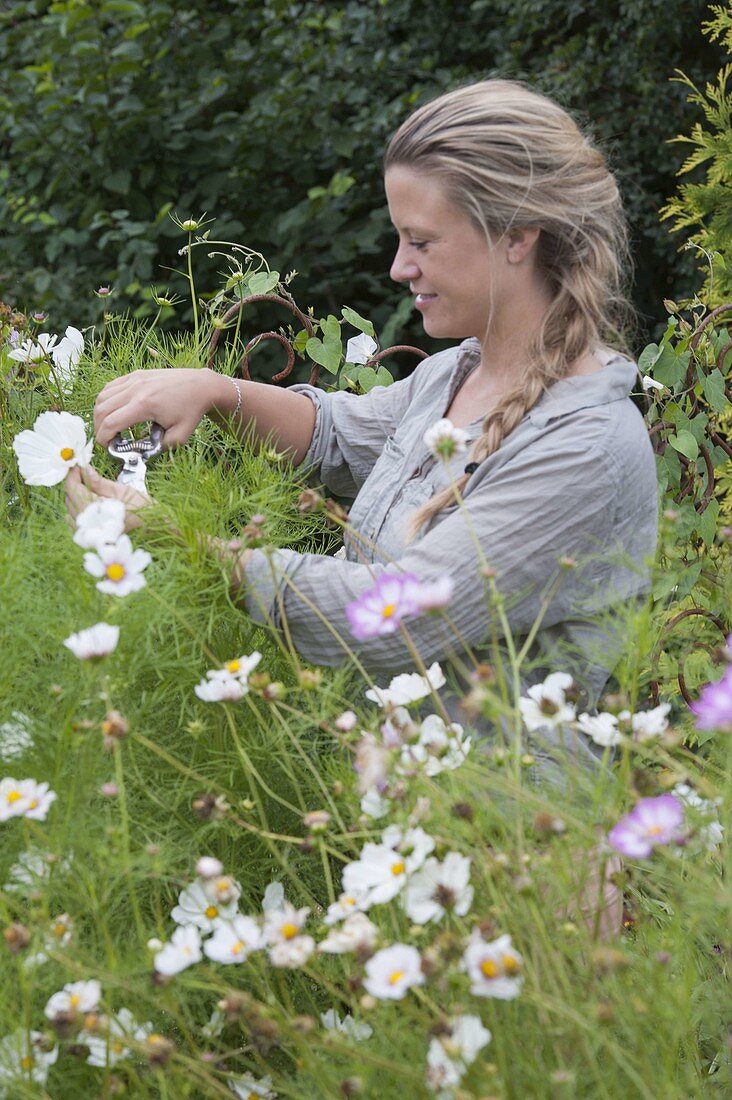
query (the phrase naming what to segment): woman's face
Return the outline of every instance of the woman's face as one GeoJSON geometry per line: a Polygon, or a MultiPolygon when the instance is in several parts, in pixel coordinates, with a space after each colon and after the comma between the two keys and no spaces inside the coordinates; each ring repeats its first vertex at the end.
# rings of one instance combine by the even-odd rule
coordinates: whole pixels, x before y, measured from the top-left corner
{"type": "Polygon", "coordinates": [[[466,215],[451,202],[438,178],[397,164],[386,171],[385,186],[391,220],[399,234],[399,245],[389,274],[395,281],[407,283],[414,297],[415,307],[422,313],[424,329],[429,336],[456,338],[476,337],[482,340],[486,337],[492,310],[499,308],[504,262],[501,249],[490,245],[483,234],[466,215]]]}

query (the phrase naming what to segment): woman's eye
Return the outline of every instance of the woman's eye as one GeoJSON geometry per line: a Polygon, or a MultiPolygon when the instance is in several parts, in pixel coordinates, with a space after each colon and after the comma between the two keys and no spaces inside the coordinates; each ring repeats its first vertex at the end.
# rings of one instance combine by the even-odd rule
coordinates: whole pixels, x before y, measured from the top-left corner
{"type": "Polygon", "coordinates": [[[427,246],[428,242],[424,241],[409,241],[410,245],[418,250],[424,250],[427,246]]]}

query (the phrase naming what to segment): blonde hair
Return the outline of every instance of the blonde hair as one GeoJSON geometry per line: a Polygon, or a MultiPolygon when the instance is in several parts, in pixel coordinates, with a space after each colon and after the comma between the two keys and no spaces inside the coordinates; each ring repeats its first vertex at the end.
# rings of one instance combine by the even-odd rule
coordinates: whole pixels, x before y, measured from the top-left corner
{"type": "MultiPolygon", "coordinates": [[[[491,245],[513,229],[538,226],[537,263],[553,296],[531,347],[528,367],[520,385],[504,395],[483,421],[481,436],[472,445],[470,460],[479,463],[496,451],[550,385],[567,375],[572,364],[601,341],[625,348],[624,330],[632,314],[623,288],[628,265],[627,230],[618,188],[603,156],[564,109],[550,99],[514,81],[493,79],[456,89],[420,107],[400,126],[388,145],[384,167],[404,166],[438,177],[451,201],[469,216],[491,245]]],[[[463,473],[457,482],[436,494],[417,511],[409,528],[412,537],[442,509],[455,501],[455,487],[461,492],[470,476],[463,473]]]]}

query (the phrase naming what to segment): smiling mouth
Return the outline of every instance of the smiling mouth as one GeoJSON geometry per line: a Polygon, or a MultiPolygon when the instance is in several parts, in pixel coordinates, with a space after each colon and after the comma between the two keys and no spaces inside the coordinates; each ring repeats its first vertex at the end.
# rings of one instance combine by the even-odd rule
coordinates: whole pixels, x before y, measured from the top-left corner
{"type": "Polygon", "coordinates": [[[438,295],[430,294],[418,293],[415,297],[415,305],[419,306],[427,302],[435,299],[438,295]]]}

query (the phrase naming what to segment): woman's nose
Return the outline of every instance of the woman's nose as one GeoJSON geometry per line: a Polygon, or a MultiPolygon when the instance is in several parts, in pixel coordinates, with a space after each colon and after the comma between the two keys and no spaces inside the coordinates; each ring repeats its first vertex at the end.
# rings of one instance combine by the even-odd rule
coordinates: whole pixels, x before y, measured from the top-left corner
{"type": "Polygon", "coordinates": [[[407,282],[415,280],[419,275],[420,270],[418,266],[411,257],[407,257],[405,247],[400,244],[397,250],[390,269],[390,276],[394,281],[401,282],[407,282]]]}

